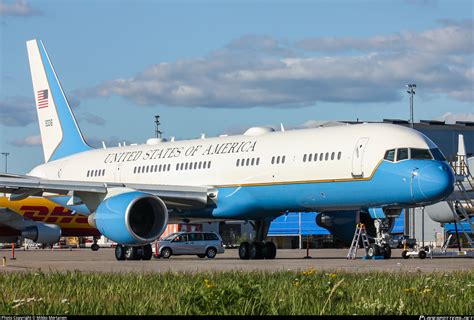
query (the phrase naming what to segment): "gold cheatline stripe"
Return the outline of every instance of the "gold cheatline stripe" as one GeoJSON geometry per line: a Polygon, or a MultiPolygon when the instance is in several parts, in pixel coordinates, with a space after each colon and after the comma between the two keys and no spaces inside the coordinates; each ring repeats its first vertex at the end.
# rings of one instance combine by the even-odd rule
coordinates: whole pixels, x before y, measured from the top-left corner
{"type": "Polygon", "coordinates": [[[258,186],[278,185],[301,184],[316,183],[335,182],[339,182],[362,181],[367,181],[372,179],[376,171],[382,162],[383,160],[382,158],[372,172],[370,176],[366,178],[358,178],[338,179],[316,180],[293,181],[277,182],[258,183],[240,184],[217,185],[213,187],[223,188],[235,187],[258,186]]]}

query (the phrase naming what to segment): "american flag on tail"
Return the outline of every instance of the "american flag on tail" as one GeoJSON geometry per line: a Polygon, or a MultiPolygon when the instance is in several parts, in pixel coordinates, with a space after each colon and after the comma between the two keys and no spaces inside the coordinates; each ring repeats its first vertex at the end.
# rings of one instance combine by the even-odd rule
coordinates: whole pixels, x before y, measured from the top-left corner
{"type": "Polygon", "coordinates": [[[47,108],[48,106],[48,89],[44,89],[46,90],[41,90],[37,92],[37,97],[38,109],[47,108]]]}

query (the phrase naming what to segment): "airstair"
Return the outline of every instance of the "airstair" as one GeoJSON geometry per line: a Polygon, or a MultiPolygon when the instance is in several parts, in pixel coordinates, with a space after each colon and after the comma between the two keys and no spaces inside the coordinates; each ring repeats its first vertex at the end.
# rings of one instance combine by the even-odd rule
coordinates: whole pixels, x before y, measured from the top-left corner
{"type": "Polygon", "coordinates": [[[464,227],[461,221],[466,221],[469,225],[471,233],[474,229],[474,224],[469,215],[474,212],[474,178],[466,162],[466,155],[458,155],[456,161],[451,164],[455,173],[456,178],[454,191],[447,200],[447,202],[453,214],[457,226],[460,226],[462,232],[465,236],[467,240],[467,243],[470,248],[474,248],[474,243],[469,232],[464,227]]]}
{"type": "Polygon", "coordinates": [[[369,247],[369,242],[366,231],[365,225],[361,223],[360,223],[356,225],[356,229],[354,235],[354,237],[349,250],[347,257],[347,259],[356,259],[357,253],[357,251],[359,247],[359,242],[361,238],[362,240],[362,244],[365,250],[366,254],[369,247]]]}

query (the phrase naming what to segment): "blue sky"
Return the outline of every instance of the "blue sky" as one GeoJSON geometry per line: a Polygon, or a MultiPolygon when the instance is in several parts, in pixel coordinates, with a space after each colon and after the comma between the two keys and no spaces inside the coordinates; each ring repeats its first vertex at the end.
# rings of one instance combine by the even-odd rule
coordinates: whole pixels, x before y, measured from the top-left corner
{"type": "Polygon", "coordinates": [[[391,1],[94,1],[52,1],[2,0],[0,4],[0,152],[10,152],[9,172],[25,173],[43,161],[26,51],[25,41],[34,38],[42,39],[74,109],[86,139],[94,145],[105,139],[108,145],[123,141],[141,143],[154,134],[153,116],[160,113],[165,136],[192,138],[204,133],[210,136],[225,133],[238,133],[251,126],[260,125],[278,126],[281,121],[288,127],[305,127],[321,120],[361,120],[376,121],[385,118],[409,118],[408,97],[404,90],[405,83],[415,82],[419,88],[415,99],[415,119],[474,120],[473,86],[474,76],[473,57],[474,45],[473,26],[474,6],[472,1],[411,0],[391,1]]]}

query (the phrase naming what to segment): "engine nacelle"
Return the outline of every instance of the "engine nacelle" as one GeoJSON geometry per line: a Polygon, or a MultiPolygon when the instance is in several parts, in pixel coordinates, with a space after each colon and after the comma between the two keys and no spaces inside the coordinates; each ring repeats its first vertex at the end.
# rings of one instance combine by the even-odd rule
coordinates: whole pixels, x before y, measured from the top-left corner
{"type": "Polygon", "coordinates": [[[25,238],[30,239],[36,243],[49,244],[53,244],[59,242],[61,235],[61,228],[57,225],[41,223],[37,223],[33,226],[28,227],[21,232],[21,236],[25,238]]]}
{"type": "Polygon", "coordinates": [[[120,244],[131,245],[140,245],[152,242],[159,238],[166,228],[168,219],[168,212],[165,204],[161,199],[151,194],[135,191],[131,191],[112,196],[102,201],[94,213],[88,217],[89,224],[96,228],[106,237],[120,244]]]}
{"type": "MultiPolygon", "coordinates": [[[[376,230],[373,219],[368,212],[351,210],[349,211],[325,212],[321,213],[316,216],[316,224],[326,229],[335,237],[339,240],[350,245],[353,239],[356,226],[359,222],[364,224],[369,237],[376,237],[376,230]]],[[[389,219],[390,230],[393,227],[395,219],[389,216],[388,212],[386,212],[389,219]]],[[[390,215],[394,214],[392,211],[390,215]]]]}
{"type": "MultiPolygon", "coordinates": [[[[433,221],[438,222],[442,224],[447,223],[453,223],[457,221],[447,202],[443,201],[429,206],[425,207],[425,211],[428,215],[433,221]]],[[[470,216],[474,215],[474,213],[470,207],[464,206],[465,212],[470,216]]],[[[461,209],[457,209],[458,211],[461,209]]]]}

